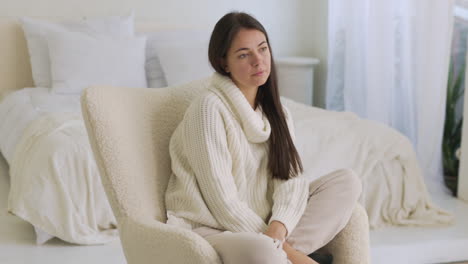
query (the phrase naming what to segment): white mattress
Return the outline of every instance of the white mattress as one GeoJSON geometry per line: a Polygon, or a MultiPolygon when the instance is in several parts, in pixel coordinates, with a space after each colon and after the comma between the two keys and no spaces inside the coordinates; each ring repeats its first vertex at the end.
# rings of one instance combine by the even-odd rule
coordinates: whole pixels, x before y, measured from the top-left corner
{"type": "Polygon", "coordinates": [[[31,121],[35,120],[43,114],[53,112],[80,112],[80,95],[61,95],[50,93],[48,88],[34,87],[36,88],[25,88],[14,92],[8,95],[0,104],[0,150],[8,163],[10,163],[14,153],[15,148],[25,129],[31,121]]]}

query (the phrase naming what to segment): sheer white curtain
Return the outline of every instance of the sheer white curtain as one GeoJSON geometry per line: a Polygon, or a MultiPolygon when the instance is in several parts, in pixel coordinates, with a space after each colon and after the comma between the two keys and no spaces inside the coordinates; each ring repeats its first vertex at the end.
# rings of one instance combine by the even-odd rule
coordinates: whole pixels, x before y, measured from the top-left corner
{"type": "Polygon", "coordinates": [[[329,0],[329,37],[327,93],[327,109],[342,110],[355,112],[362,117],[382,122],[399,130],[413,142],[431,191],[444,191],[442,175],[441,148],[445,110],[446,89],[451,37],[453,0],[393,0],[389,1],[377,0],[329,0]]]}

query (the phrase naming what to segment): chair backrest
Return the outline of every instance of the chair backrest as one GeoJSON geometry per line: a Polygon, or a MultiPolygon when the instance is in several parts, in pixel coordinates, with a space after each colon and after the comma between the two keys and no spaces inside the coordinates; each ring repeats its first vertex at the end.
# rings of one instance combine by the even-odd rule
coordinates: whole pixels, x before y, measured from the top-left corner
{"type": "Polygon", "coordinates": [[[90,141],[99,170],[104,188],[114,213],[118,221],[122,217],[150,217],[162,222],[166,221],[164,195],[171,172],[169,150],[169,140],[174,130],[182,119],[185,112],[192,99],[206,89],[210,79],[205,79],[178,86],[154,89],[142,88],[92,87],[85,90],[81,98],[82,110],[90,141]]]}

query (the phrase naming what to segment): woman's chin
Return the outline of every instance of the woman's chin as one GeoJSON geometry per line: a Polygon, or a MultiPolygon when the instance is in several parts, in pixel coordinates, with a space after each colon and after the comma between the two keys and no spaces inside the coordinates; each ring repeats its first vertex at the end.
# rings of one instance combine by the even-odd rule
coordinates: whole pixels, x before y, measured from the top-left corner
{"type": "Polygon", "coordinates": [[[255,86],[259,87],[259,86],[263,85],[267,82],[268,78],[269,77],[264,77],[262,76],[261,78],[257,78],[254,80],[255,86]]]}

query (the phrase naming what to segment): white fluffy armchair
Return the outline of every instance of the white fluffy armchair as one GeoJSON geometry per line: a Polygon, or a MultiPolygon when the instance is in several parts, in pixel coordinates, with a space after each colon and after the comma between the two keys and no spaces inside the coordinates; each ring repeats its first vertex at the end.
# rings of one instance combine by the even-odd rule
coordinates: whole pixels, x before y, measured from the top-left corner
{"type": "MultiPolygon", "coordinates": [[[[82,109],[92,148],[98,165],[104,188],[117,220],[124,253],[129,264],[156,263],[221,263],[220,258],[208,242],[194,232],[166,225],[166,215],[164,203],[164,195],[170,173],[169,140],[174,130],[183,117],[184,113],[192,98],[206,88],[206,81],[197,81],[181,86],[157,89],[137,88],[96,87],[86,89],[81,98],[82,109]]],[[[348,225],[324,249],[332,253],[334,257],[334,263],[359,264],[369,263],[369,241],[368,220],[365,210],[358,204],[348,225]]]]}

